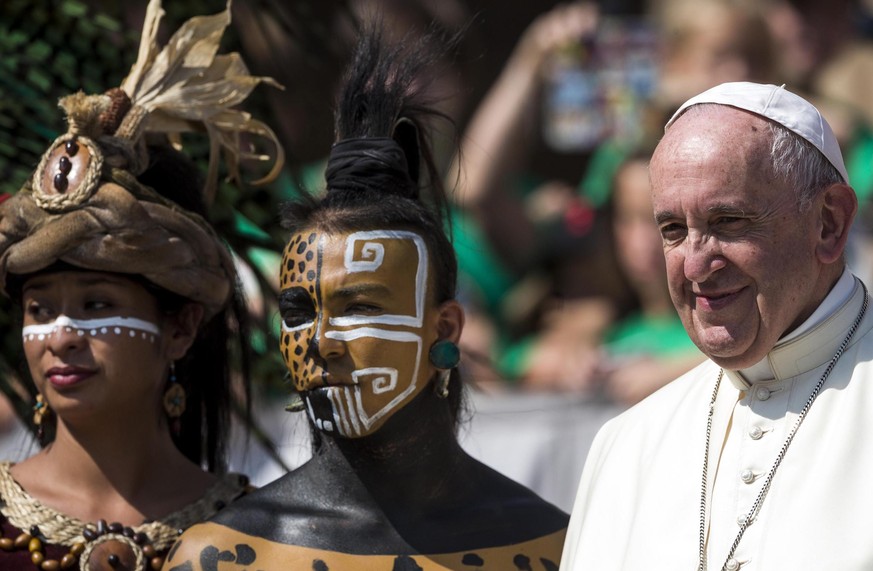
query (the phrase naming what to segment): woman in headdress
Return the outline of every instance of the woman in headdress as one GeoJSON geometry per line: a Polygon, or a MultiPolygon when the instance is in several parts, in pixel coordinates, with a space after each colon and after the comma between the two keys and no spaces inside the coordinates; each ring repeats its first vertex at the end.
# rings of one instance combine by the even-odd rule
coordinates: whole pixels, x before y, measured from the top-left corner
{"type": "Polygon", "coordinates": [[[241,314],[232,256],[206,220],[200,176],[194,163],[167,145],[167,136],[205,127],[215,139],[215,147],[239,154],[234,144],[242,131],[271,136],[269,129],[230,107],[243,100],[261,79],[250,76],[236,54],[216,56],[218,42],[230,19],[229,11],[188,21],[161,52],[154,39],[163,13],[158,0],[149,3],[139,59],[122,85],[101,95],[74,94],[60,100],[70,127],[45,153],[33,177],[17,194],[0,203],[0,287],[22,307],[24,353],[37,396],[34,416],[44,448],[20,464],[0,463],[0,567],[5,571],[74,569],[158,569],[179,531],[210,516],[247,491],[245,477],[225,473],[224,455],[232,398],[229,352],[241,314]]]}
{"type": "Polygon", "coordinates": [[[457,267],[455,254],[444,230],[443,197],[427,141],[421,75],[428,60],[424,42],[417,49],[383,48],[377,33],[367,33],[360,44],[339,101],[336,121],[337,139],[326,167],[327,194],[319,199],[302,199],[287,206],[283,217],[290,234],[281,270],[282,353],[315,435],[314,457],[302,467],[234,504],[211,521],[186,531],[165,564],[166,570],[407,569],[557,569],[568,516],[523,487],[466,455],[456,439],[464,392],[458,369],[458,343],[465,316],[455,297],[457,267]]]}

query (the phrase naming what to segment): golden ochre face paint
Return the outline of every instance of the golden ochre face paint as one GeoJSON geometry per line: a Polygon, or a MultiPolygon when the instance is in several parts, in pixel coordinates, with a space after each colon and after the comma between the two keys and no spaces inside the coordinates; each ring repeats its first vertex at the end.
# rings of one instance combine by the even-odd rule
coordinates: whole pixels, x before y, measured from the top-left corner
{"type": "Polygon", "coordinates": [[[436,310],[427,304],[428,254],[424,240],[416,233],[397,230],[373,230],[343,234],[304,232],[293,237],[285,249],[281,277],[280,309],[282,316],[282,352],[296,389],[303,395],[308,413],[320,430],[348,437],[359,437],[373,433],[395,412],[417,395],[426,385],[431,371],[426,358],[428,348],[436,336],[433,325],[436,310]]]}

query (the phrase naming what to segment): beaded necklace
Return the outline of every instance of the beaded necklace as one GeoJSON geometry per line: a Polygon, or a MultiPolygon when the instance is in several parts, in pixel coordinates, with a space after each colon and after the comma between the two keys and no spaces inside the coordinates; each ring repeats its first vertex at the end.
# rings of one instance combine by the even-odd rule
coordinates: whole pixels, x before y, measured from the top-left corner
{"type": "Polygon", "coordinates": [[[218,481],[198,500],[160,520],[147,522],[135,527],[100,520],[96,524],[83,522],[44,505],[27,493],[12,477],[10,471],[11,463],[4,462],[0,464],[0,495],[3,501],[0,510],[10,524],[23,531],[15,537],[0,537],[0,558],[3,552],[28,551],[35,568],[44,571],[55,571],[73,568],[76,564],[81,571],[105,568],[107,562],[110,568],[131,569],[138,571],[159,570],[163,563],[163,555],[184,530],[194,524],[207,519],[246,491],[248,481],[246,477],[238,474],[228,474],[218,481]],[[46,558],[45,544],[65,546],[69,551],[59,559],[46,558]]]}

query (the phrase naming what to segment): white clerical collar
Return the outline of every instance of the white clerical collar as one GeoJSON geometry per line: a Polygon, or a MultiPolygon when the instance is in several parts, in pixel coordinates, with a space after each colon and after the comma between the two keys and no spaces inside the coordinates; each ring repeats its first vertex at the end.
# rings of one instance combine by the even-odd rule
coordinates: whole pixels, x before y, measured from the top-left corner
{"type": "Polygon", "coordinates": [[[837,282],[816,310],[801,325],[779,340],[772,351],[764,358],[754,365],[728,375],[733,380],[735,385],[739,383],[744,385],[779,378],[778,371],[774,371],[773,354],[785,351],[780,351],[797,339],[814,329],[839,310],[851,298],[856,286],[855,277],[846,267],[837,282]]]}

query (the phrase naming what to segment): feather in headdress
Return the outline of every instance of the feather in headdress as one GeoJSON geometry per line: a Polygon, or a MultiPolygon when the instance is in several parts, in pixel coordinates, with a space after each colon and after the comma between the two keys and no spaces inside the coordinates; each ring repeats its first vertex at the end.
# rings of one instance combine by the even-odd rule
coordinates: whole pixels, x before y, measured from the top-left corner
{"type": "Polygon", "coordinates": [[[282,89],[272,78],[252,76],[238,53],[217,55],[221,38],[230,21],[230,2],[224,11],[216,15],[191,18],[178,29],[162,49],[157,44],[157,32],[164,13],[159,0],[151,0],[148,6],[137,60],[121,86],[134,106],[114,135],[136,140],[140,131],[166,133],[177,140],[180,133],[206,129],[210,139],[210,155],[207,179],[207,202],[211,202],[217,182],[219,153],[224,150],[231,178],[240,180],[239,164],[242,159],[274,160],[271,171],[251,184],[263,184],[276,178],[284,162],[284,153],[274,132],[264,123],[252,118],[250,114],[232,107],[244,101],[260,82],[282,89]],[[244,150],[241,138],[244,133],[268,139],[275,149],[275,157],[244,150]]]}
{"type": "Polygon", "coordinates": [[[231,175],[239,178],[239,161],[248,158],[270,159],[242,150],[242,134],[264,136],[275,145],[275,163],[267,176],[255,182],[267,182],[276,176],[283,163],[282,148],[271,129],[234,106],[243,101],[260,82],[278,85],[271,78],[251,77],[239,54],[217,55],[221,36],[230,22],[229,6],[219,15],[190,18],[160,50],[155,38],[163,13],[159,0],[149,1],[138,59],[121,86],[95,96],[79,92],[60,99],[68,120],[68,132],[57,138],[43,155],[28,187],[0,206],[0,288],[4,285],[7,274],[26,275],[60,261],[82,268],[139,274],[161,287],[204,305],[210,315],[225,307],[234,283],[233,263],[223,243],[204,219],[183,209],[136,179],[150,164],[145,135],[155,132],[177,140],[181,133],[198,130],[208,132],[211,147],[209,171],[204,201],[211,202],[217,185],[218,159],[223,151],[229,161],[231,175]]]}

